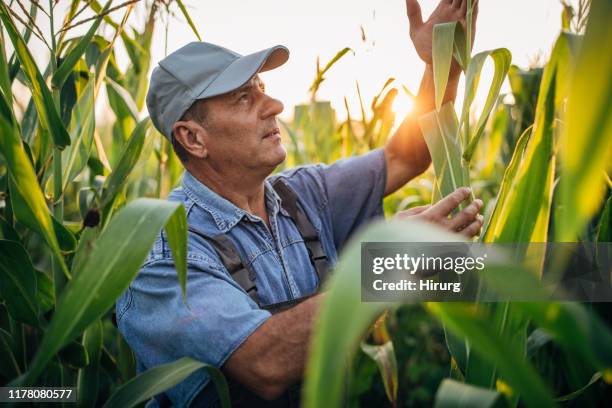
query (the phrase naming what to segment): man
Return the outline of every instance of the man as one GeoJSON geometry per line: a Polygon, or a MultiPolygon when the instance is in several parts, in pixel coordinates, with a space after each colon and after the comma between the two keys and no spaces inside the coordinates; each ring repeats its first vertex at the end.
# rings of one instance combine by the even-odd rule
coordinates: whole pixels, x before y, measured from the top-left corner
{"type": "MultiPolygon", "coordinates": [[[[438,23],[457,20],[464,22],[467,0],[443,0],[425,23],[416,0],[406,0],[412,42],[426,66],[414,113],[407,117],[384,148],[328,165],[305,166],[268,178],[285,157],[276,117],[284,108],[279,101],[266,94],[258,73],[276,68],[288,59],[288,50],[280,45],[245,57],[210,43],[191,43],[162,60],[152,74],[147,104],[154,125],[171,141],[186,170],[181,187],[173,191],[169,198],[184,203],[189,223],[187,292],[189,308],[183,302],[166,236],[162,232],[136,279],[117,304],[118,326],[137,356],[140,371],[187,356],[221,368],[231,384],[233,403],[248,405],[291,406],[297,398],[287,390],[295,390],[303,375],[314,317],[322,295],[315,295],[328,263],[333,266],[340,249],[352,232],[372,218],[382,215],[382,199],[428,169],[431,159],[415,118],[434,108],[432,61],[432,27],[438,23]]],[[[401,212],[399,218],[414,217],[433,222],[472,238],[482,226],[481,201],[476,199],[451,218],[450,213],[470,195],[468,189],[459,189],[435,205],[401,212]]],[[[218,398],[206,372],[199,370],[165,394],[175,406],[211,406],[218,398]]],[[[454,101],[459,75],[459,68],[454,63],[444,101],[454,101]]]]}

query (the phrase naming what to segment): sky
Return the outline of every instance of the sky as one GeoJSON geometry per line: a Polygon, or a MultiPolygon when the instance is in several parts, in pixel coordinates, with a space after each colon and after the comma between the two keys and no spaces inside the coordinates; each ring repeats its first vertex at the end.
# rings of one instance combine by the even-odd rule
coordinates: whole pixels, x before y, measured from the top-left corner
{"type": "MultiPolygon", "coordinates": [[[[323,65],[345,46],[353,49],[328,72],[318,94],[319,99],[330,100],[341,118],[346,116],[343,100],[346,96],[352,114],[358,116],[359,109],[356,86],[358,80],[364,100],[367,104],[389,78],[396,78],[395,87],[403,85],[416,94],[424,68],[410,41],[404,0],[310,0],[301,2],[288,0],[184,0],[191,16],[204,41],[212,42],[246,55],[277,44],[287,45],[291,53],[289,60],[283,67],[260,75],[266,84],[267,92],[284,103],[285,109],[280,117],[290,120],[294,105],[309,101],[308,90],[315,76],[317,57],[323,65]]],[[[500,47],[507,47],[513,53],[513,63],[525,67],[549,54],[554,40],[559,33],[561,6],[559,0],[480,0],[480,11],[473,53],[500,47]]],[[[168,26],[160,21],[154,35],[152,54],[153,66],[167,54],[196,39],[175,3],[171,8],[178,15],[170,19],[168,26]]],[[[486,89],[491,80],[492,71],[490,62],[485,65],[475,103],[476,107],[484,101],[486,89]]],[[[397,113],[406,114],[411,100],[401,91],[394,106],[397,113]]],[[[438,0],[420,0],[425,19],[437,4],[438,0]]],[[[138,25],[144,21],[143,9],[136,8],[129,21],[138,25]]],[[[45,58],[44,48],[33,40],[32,48],[37,59],[42,62],[45,58]]],[[[130,61],[119,46],[116,50],[120,65],[126,66],[130,61]]],[[[43,19],[39,24],[44,33],[49,28],[43,19]]],[[[116,22],[122,18],[122,11],[112,15],[116,22]]],[[[68,7],[68,0],[60,0],[59,6],[68,7]]],[[[502,91],[510,90],[506,83],[502,91]]],[[[74,29],[73,35],[83,34],[74,29]]],[[[461,102],[461,91],[457,102],[461,102]]]]}
{"type": "MultiPolygon", "coordinates": [[[[281,100],[286,107],[281,117],[290,117],[295,104],[308,101],[308,89],[315,75],[317,56],[323,65],[345,46],[355,51],[347,55],[330,70],[320,89],[319,98],[330,100],[340,116],[344,116],[343,96],[347,97],[351,111],[356,114],[359,110],[355,83],[358,81],[365,100],[370,101],[390,76],[396,79],[396,85],[405,85],[411,91],[416,93],[424,68],[411,44],[404,0],[311,0],[302,2],[282,0],[239,1],[235,0],[211,1],[192,1],[186,3],[193,20],[204,40],[222,45],[245,55],[276,44],[286,45],[291,53],[289,61],[277,70],[262,74],[268,93],[281,100]],[[362,42],[361,26],[367,41],[362,42]]],[[[554,40],[559,33],[561,6],[559,0],[481,0],[474,53],[505,46],[512,52],[514,64],[525,67],[539,57],[548,55],[554,40]]],[[[157,26],[152,59],[156,62],[170,52],[195,39],[188,25],[179,16],[170,22],[166,44],[165,27],[157,26]]],[[[488,62],[482,77],[481,92],[477,95],[476,104],[484,102],[484,93],[491,78],[492,70],[488,62]]],[[[437,4],[438,0],[420,0],[425,19],[437,4]]],[[[395,110],[409,110],[409,99],[401,93],[395,110]]]]}

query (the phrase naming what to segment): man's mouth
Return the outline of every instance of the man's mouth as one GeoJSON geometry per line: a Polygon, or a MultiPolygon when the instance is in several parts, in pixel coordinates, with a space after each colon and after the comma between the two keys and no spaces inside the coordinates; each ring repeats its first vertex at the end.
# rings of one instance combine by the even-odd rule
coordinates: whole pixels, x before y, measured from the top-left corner
{"type": "Polygon", "coordinates": [[[273,129],[264,135],[264,139],[269,137],[276,136],[280,136],[280,132],[279,128],[275,128],[273,129]]]}

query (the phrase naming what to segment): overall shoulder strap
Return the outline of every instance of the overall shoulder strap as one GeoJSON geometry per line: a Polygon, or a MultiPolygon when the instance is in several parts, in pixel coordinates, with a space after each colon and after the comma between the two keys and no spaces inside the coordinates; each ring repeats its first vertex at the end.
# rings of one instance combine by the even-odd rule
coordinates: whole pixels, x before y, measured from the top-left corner
{"type": "Polygon", "coordinates": [[[237,249],[226,234],[211,235],[207,235],[193,226],[189,226],[189,230],[212,244],[219,257],[231,276],[247,293],[259,306],[260,303],[256,285],[250,271],[245,266],[241,258],[237,249]]]}
{"type": "Polygon", "coordinates": [[[320,238],[315,228],[298,203],[297,195],[280,177],[273,183],[273,187],[281,199],[281,204],[294,221],[299,232],[303,239],[309,254],[310,259],[315,269],[319,279],[319,287],[326,280],[329,269],[329,262],[322,246],[320,238]]]}

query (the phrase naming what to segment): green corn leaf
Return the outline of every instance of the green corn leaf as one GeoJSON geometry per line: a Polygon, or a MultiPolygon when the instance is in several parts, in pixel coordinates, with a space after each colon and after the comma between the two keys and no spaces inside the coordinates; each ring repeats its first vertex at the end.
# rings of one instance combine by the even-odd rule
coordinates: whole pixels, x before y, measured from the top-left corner
{"type": "Polygon", "coordinates": [[[433,54],[432,56],[433,62],[435,97],[435,101],[436,111],[441,108],[447,85],[453,56],[454,44],[456,27],[458,26],[457,22],[450,22],[435,25],[433,32],[433,54]]]}
{"type": "Polygon", "coordinates": [[[121,85],[108,77],[106,79],[109,99],[110,104],[117,117],[121,119],[128,117],[130,117],[134,120],[138,120],[138,108],[130,93],[121,85]]]}
{"type": "MultiPolygon", "coordinates": [[[[303,406],[307,408],[324,406],[332,408],[341,406],[342,390],[346,364],[359,345],[361,338],[369,326],[385,309],[393,307],[392,303],[375,302],[377,303],[361,302],[361,289],[359,279],[355,279],[354,272],[360,268],[360,243],[355,241],[345,247],[343,255],[326,287],[328,289],[320,307],[319,319],[316,324],[303,389],[303,406]]],[[[389,231],[382,229],[379,224],[377,229],[372,231],[373,226],[366,229],[370,231],[367,241],[387,241],[389,231]]],[[[423,231],[416,228],[403,230],[417,233],[423,231]]]]}
{"type": "Polygon", "coordinates": [[[493,242],[495,235],[500,233],[495,231],[496,226],[502,226],[503,224],[500,220],[503,214],[507,213],[510,210],[502,208],[505,205],[509,205],[508,196],[512,187],[512,183],[515,178],[524,155],[526,147],[530,137],[532,128],[528,127],[518,140],[511,160],[505,171],[496,200],[494,208],[489,219],[485,221],[483,228],[482,237],[482,242],[493,242]]]}
{"type": "Polygon", "coordinates": [[[506,192],[505,197],[498,197],[496,211],[499,207],[500,214],[494,214],[496,221],[487,227],[487,240],[499,242],[547,242],[554,171],[555,173],[554,136],[556,114],[561,108],[557,105],[564,99],[557,92],[562,92],[569,73],[567,69],[560,70],[559,66],[573,66],[575,36],[563,32],[557,39],[549,62],[545,69],[540,87],[534,123],[530,138],[521,159],[516,168],[516,173],[512,179],[504,179],[510,185],[501,187],[500,192],[506,192]]]}
{"type": "Polygon", "coordinates": [[[62,162],[63,168],[62,173],[64,177],[62,185],[62,191],[64,191],[69,183],[86,167],[90,154],[94,137],[95,127],[95,102],[94,89],[95,79],[91,77],[77,102],[72,112],[72,118],[70,122],[71,145],[62,152],[62,162]]]}
{"type": "Polygon", "coordinates": [[[10,106],[12,106],[12,98],[11,81],[9,73],[9,67],[8,62],[6,58],[6,48],[4,42],[4,36],[0,34],[0,91],[3,92],[5,97],[9,103],[10,106]]]}
{"type": "Polygon", "coordinates": [[[14,341],[10,333],[0,328],[0,353],[3,357],[3,364],[0,364],[0,374],[7,378],[13,378],[21,373],[20,368],[14,353],[15,347],[14,341]]]}
{"type": "Polygon", "coordinates": [[[559,143],[562,172],[560,179],[559,207],[563,209],[561,215],[555,218],[556,239],[560,241],[574,241],[589,220],[600,207],[606,188],[605,174],[612,169],[612,89],[612,52],[602,52],[601,44],[609,44],[612,40],[612,28],[609,23],[612,16],[612,4],[608,1],[593,1],[583,45],[571,84],[565,128],[559,143]]]}
{"type": "Polygon", "coordinates": [[[502,395],[498,392],[449,379],[444,379],[437,390],[435,400],[434,408],[491,408],[506,407],[509,405],[504,403],[505,401],[502,395]]]}
{"type": "Polygon", "coordinates": [[[61,119],[50,92],[43,77],[38,69],[32,56],[25,42],[19,33],[11,18],[4,2],[0,2],[0,17],[15,49],[23,70],[27,78],[34,102],[36,106],[41,124],[52,136],[56,147],[61,149],[70,144],[70,137],[61,119]]]}
{"type": "Polygon", "coordinates": [[[85,408],[95,406],[98,394],[100,378],[100,360],[102,352],[103,342],[103,337],[102,322],[98,320],[88,327],[83,334],[82,344],[89,357],[89,364],[79,370],[76,384],[78,399],[78,406],[85,408]]]}
{"type": "Polygon", "coordinates": [[[41,314],[44,314],[51,310],[55,305],[55,294],[54,283],[48,274],[40,270],[36,270],[37,282],[37,300],[41,314]]]}
{"type": "Polygon", "coordinates": [[[419,124],[431,155],[436,177],[436,184],[442,196],[446,196],[461,186],[470,187],[468,167],[464,165],[461,148],[458,136],[459,131],[457,118],[452,103],[447,103],[441,108],[439,112],[433,111],[420,117],[419,124]]]}
{"type": "Polygon", "coordinates": [[[325,80],[324,76],[331,67],[335,64],[350,51],[354,53],[352,49],[348,47],[345,47],[336,54],[326,65],[321,71],[317,65],[317,73],[315,78],[309,89],[313,101],[317,92],[321,84],[325,80]]]}
{"type": "Polygon", "coordinates": [[[148,117],[139,122],[125,146],[123,151],[115,168],[106,180],[104,184],[100,207],[103,208],[114,201],[121,187],[122,187],[137,161],[144,145],[145,138],[152,122],[148,117]]]}
{"type": "Polygon", "coordinates": [[[53,75],[51,83],[56,89],[60,89],[81,57],[85,52],[89,46],[93,37],[99,26],[106,11],[110,6],[113,0],[109,0],[105,5],[94,21],[85,35],[81,38],[77,44],[65,57],[53,75]]]}
{"type": "Polygon", "coordinates": [[[373,345],[362,342],[360,347],[362,351],[375,361],[381,374],[387,397],[393,406],[395,406],[397,401],[398,381],[397,363],[392,341],[389,341],[381,345],[373,345]]]}
{"type": "Polygon", "coordinates": [[[183,300],[187,305],[187,293],[186,289],[187,279],[187,265],[186,261],[187,257],[187,245],[186,241],[187,233],[187,225],[185,209],[181,206],[174,212],[166,226],[166,230],[168,233],[168,242],[174,259],[179,282],[183,296],[183,300]]]}
{"type": "MultiPolygon", "coordinates": [[[[19,61],[13,53],[9,62],[9,70],[10,80],[11,84],[16,77],[19,71],[19,61]]],[[[31,37],[33,30],[33,25],[28,25],[23,29],[22,35],[24,42],[27,45],[31,37]]],[[[32,21],[36,21],[37,16],[38,12],[38,8],[36,4],[32,3],[29,11],[29,15],[32,21]]]]}
{"type": "Polygon", "coordinates": [[[463,28],[462,24],[458,24],[455,29],[454,49],[453,54],[455,59],[461,67],[464,72],[471,61],[471,47],[466,49],[467,43],[467,34],[463,28]]]}
{"type": "Polygon", "coordinates": [[[376,111],[379,105],[378,102],[381,97],[384,93],[388,86],[395,81],[395,78],[391,77],[386,80],[386,81],[381,89],[377,95],[373,97],[371,104],[371,107],[372,111],[376,111]]]}
{"type": "Polygon", "coordinates": [[[541,329],[547,333],[562,347],[569,353],[579,356],[598,370],[603,371],[612,369],[612,350],[609,346],[612,342],[612,330],[596,315],[588,310],[582,305],[578,303],[571,303],[517,302],[512,306],[531,320],[541,329]]]}
{"type": "MultiPolygon", "coordinates": [[[[340,407],[343,393],[343,381],[346,364],[359,345],[361,338],[369,326],[384,310],[398,306],[398,303],[370,302],[361,302],[361,281],[355,278],[354,272],[360,269],[361,242],[399,241],[404,242],[456,242],[459,237],[429,225],[416,222],[397,222],[392,224],[374,223],[367,227],[346,246],[334,272],[326,287],[326,293],[320,307],[319,318],[315,327],[303,390],[303,407],[340,407]]],[[[406,295],[406,301],[410,302],[410,294],[406,295]]]]}
{"type": "MultiPolygon", "coordinates": [[[[40,190],[39,186],[29,186],[17,185],[18,181],[13,177],[9,177],[8,181],[9,189],[11,193],[10,198],[16,219],[32,229],[40,233],[47,239],[47,231],[42,231],[40,221],[37,220],[43,214],[36,214],[38,203],[35,203],[36,197],[36,189],[40,190]]],[[[63,224],[58,221],[49,212],[49,217],[51,224],[51,229],[56,239],[60,252],[58,256],[63,252],[72,252],[76,246],[76,240],[74,236],[63,224]]]]}
{"type": "Polygon", "coordinates": [[[199,33],[186,8],[184,4],[181,0],[176,0],[176,2],[183,15],[186,19],[188,24],[194,33],[198,40],[198,41],[202,41],[202,39],[199,33]]]}
{"type": "Polygon", "coordinates": [[[7,240],[0,240],[0,292],[5,303],[6,308],[12,317],[17,320],[35,326],[39,326],[39,321],[38,317],[39,309],[37,299],[37,276],[29,256],[25,249],[20,243],[7,240]]]}
{"type": "Polygon", "coordinates": [[[51,219],[54,231],[58,241],[60,247],[63,252],[73,252],[76,248],[76,239],[73,233],[65,226],[60,222],[51,214],[51,219]]]}
{"type": "Polygon", "coordinates": [[[490,323],[489,317],[485,310],[474,305],[455,303],[428,303],[427,307],[435,315],[439,317],[450,330],[468,339],[472,352],[476,353],[488,360],[495,363],[500,373],[513,389],[521,395],[521,400],[527,407],[554,407],[553,402],[549,392],[534,368],[524,359],[522,350],[505,336],[500,334],[490,323]]]}
{"type": "Polygon", "coordinates": [[[139,111],[143,109],[144,101],[149,84],[149,80],[148,73],[151,61],[151,52],[150,52],[155,24],[158,19],[156,17],[155,8],[151,8],[145,24],[144,32],[139,33],[134,30],[134,38],[131,44],[128,40],[129,36],[123,32],[122,39],[130,56],[132,64],[125,73],[125,80],[122,84],[130,93],[135,101],[139,111]],[[130,52],[131,48],[135,52],[130,52]]]}
{"type": "MultiPolygon", "coordinates": [[[[161,228],[169,223],[177,222],[173,214],[181,208],[181,204],[174,202],[149,199],[137,199],[118,212],[98,239],[90,256],[74,274],[74,278],[68,283],[59,300],[54,314],[27,374],[17,381],[21,384],[33,384],[52,357],[66,344],[72,340],[87,327],[107,312],[136,275],[161,228]]],[[[168,235],[179,229],[171,225],[167,230],[168,235]]]]}
{"type": "MultiPolygon", "coordinates": [[[[26,226],[41,234],[56,256],[65,274],[70,276],[64,262],[56,234],[56,230],[60,231],[63,227],[54,224],[43,194],[39,186],[37,178],[21,139],[18,128],[10,108],[3,95],[0,95],[0,135],[0,148],[9,169],[8,180],[12,207],[16,218],[26,226]]],[[[62,236],[68,236],[69,231],[62,231],[62,236]]]]}
{"type": "Polygon", "coordinates": [[[470,107],[475,96],[479,81],[482,67],[486,59],[490,57],[494,63],[494,74],[484,107],[474,130],[464,135],[465,147],[464,156],[465,160],[469,162],[478,143],[484,131],[486,124],[491,112],[497,101],[501,87],[510,67],[512,57],[510,51],[504,48],[500,48],[490,51],[481,52],[472,57],[466,73],[466,92],[463,105],[460,123],[460,128],[469,130],[468,124],[470,107]]]}
{"type": "Polygon", "coordinates": [[[444,330],[445,338],[446,345],[454,361],[455,369],[456,371],[458,369],[461,374],[460,378],[464,378],[467,371],[469,354],[469,346],[464,338],[458,336],[454,333],[443,326],[444,330]]]}
{"type": "MultiPolygon", "coordinates": [[[[396,307],[398,303],[372,302],[361,302],[361,281],[355,278],[354,271],[360,270],[361,254],[361,242],[456,242],[462,238],[434,226],[414,221],[397,221],[393,223],[372,223],[353,239],[345,248],[335,271],[325,288],[326,292],[319,309],[319,319],[315,325],[303,391],[303,407],[340,407],[343,393],[344,369],[368,327],[385,309],[396,307]]],[[[487,319],[470,311],[474,308],[465,311],[464,318],[474,320],[465,326],[475,327],[478,331],[467,333],[451,327],[460,336],[470,339],[471,351],[486,349],[481,353],[488,359],[505,359],[499,370],[519,394],[525,397],[526,406],[551,406],[552,399],[536,372],[517,349],[516,343],[500,335],[487,319]],[[507,344],[511,353],[505,355],[507,344]],[[495,348],[490,347],[491,341],[495,348]]],[[[530,292],[529,296],[544,296],[534,273],[510,262],[506,261],[498,263],[490,262],[482,273],[485,282],[502,295],[508,296],[530,292]],[[508,273],[513,275],[512,284],[508,284],[508,273]]],[[[407,291],[405,301],[411,302],[413,294],[407,291]]],[[[458,303],[448,303],[450,310],[458,303]]]]}
{"type": "Polygon", "coordinates": [[[73,259],[72,268],[73,271],[78,271],[82,270],[82,266],[89,257],[94,249],[96,240],[100,233],[100,227],[85,227],[81,233],[77,248],[73,259]]]}
{"type": "Polygon", "coordinates": [[[203,363],[197,361],[187,357],[183,357],[177,361],[152,368],[132,379],[125,384],[118,388],[116,392],[111,396],[104,406],[106,408],[120,407],[123,408],[130,408],[174,386],[182,381],[197,370],[203,368],[208,371],[217,389],[218,394],[220,398],[221,407],[228,408],[231,406],[229,396],[228,387],[222,372],[213,366],[203,363]]]}

